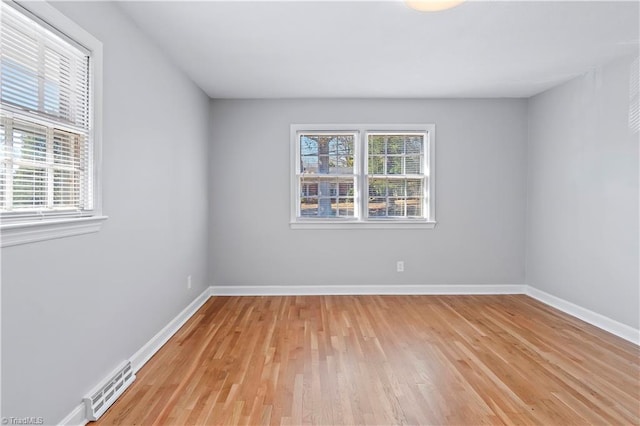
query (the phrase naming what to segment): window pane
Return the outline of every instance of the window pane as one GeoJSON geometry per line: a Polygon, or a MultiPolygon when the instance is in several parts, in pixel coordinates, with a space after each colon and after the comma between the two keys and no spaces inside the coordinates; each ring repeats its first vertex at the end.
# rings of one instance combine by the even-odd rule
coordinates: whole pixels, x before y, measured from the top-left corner
{"type": "Polygon", "coordinates": [[[369,189],[368,192],[370,197],[387,196],[387,179],[374,178],[370,178],[368,184],[369,189]]]}
{"type": "Polygon", "coordinates": [[[355,178],[308,176],[306,175],[300,178],[300,188],[301,192],[300,205],[300,215],[303,217],[350,217],[354,216],[355,178]]]}
{"type": "Polygon", "coordinates": [[[62,165],[74,167],[80,167],[80,157],[81,153],[80,144],[81,136],[76,134],[60,131],[55,131],[53,142],[53,157],[55,165],[62,165]]]}
{"type": "Polygon", "coordinates": [[[13,155],[14,159],[19,160],[46,162],[46,128],[40,126],[32,125],[21,127],[16,123],[13,132],[13,155]]]}
{"type": "Polygon", "coordinates": [[[423,174],[422,165],[422,156],[407,156],[405,159],[405,174],[423,174]]]}
{"type": "Polygon", "coordinates": [[[388,179],[382,178],[369,178],[368,183],[368,194],[369,196],[367,206],[369,216],[374,217],[383,217],[387,216],[388,188],[388,179]]]}
{"type": "Polygon", "coordinates": [[[53,192],[54,198],[53,200],[56,207],[67,207],[72,208],[76,206],[79,200],[80,183],[78,177],[78,173],[73,171],[59,170],[55,170],[54,173],[53,192]]]}
{"type": "Polygon", "coordinates": [[[368,168],[368,173],[371,174],[384,174],[384,157],[380,156],[371,156],[369,157],[368,168]]]}
{"type": "Polygon", "coordinates": [[[386,147],[384,137],[379,135],[369,135],[368,140],[368,150],[369,154],[386,154],[386,147]]]}
{"type": "Polygon", "coordinates": [[[406,195],[412,197],[419,196],[423,196],[424,192],[424,179],[406,179],[407,190],[406,195]]]}
{"type": "Polygon", "coordinates": [[[368,164],[368,174],[387,174],[391,175],[410,174],[424,174],[423,165],[424,135],[382,135],[370,134],[368,137],[368,147],[369,151],[368,164]]]}
{"type": "Polygon", "coordinates": [[[43,101],[44,109],[47,113],[68,119],[70,121],[74,121],[71,116],[69,95],[72,91],[70,79],[71,62],[69,58],[50,48],[45,48],[45,65],[44,97],[43,101]]]}
{"type": "Polygon", "coordinates": [[[386,198],[376,197],[370,197],[368,204],[368,216],[373,217],[385,217],[387,214],[386,209],[387,205],[386,202],[386,198]]]}
{"type": "Polygon", "coordinates": [[[317,174],[353,174],[354,166],[354,150],[355,142],[354,135],[310,134],[302,134],[300,137],[300,165],[302,173],[317,174]]]}
{"type": "Polygon", "coordinates": [[[425,178],[413,179],[397,178],[393,177],[391,178],[369,178],[368,181],[368,215],[371,217],[421,217],[423,213],[422,202],[424,196],[425,178]]]}
{"type": "Polygon", "coordinates": [[[405,140],[405,153],[409,155],[410,154],[419,154],[423,153],[423,145],[424,137],[421,135],[413,135],[411,136],[407,136],[405,140]]]}
{"type": "Polygon", "coordinates": [[[317,204],[318,202],[317,197],[302,197],[301,199],[300,208],[301,216],[305,217],[310,216],[317,216],[317,204]]]}
{"type": "Polygon", "coordinates": [[[387,154],[400,154],[404,153],[404,136],[389,136],[387,144],[387,154]]]}
{"type": "Polygon", "coordinates": [[[13,205],[14,209],[25,208],[43,207],[46,206],[47,197],[46,174],[46,170],[42,168],[35,168],[19,166],[15,165],[13,171],[13,205]]]}
{"type": "Polygon", "coordinates": [[[401,198],[390,198],[388,203],[387,216],[396,217],[401,217],[405,216],[405,199],[401,198]]]}
{"type": "Polygon", "coordinates": [[[392,156],[388,157],[387,158],[387,167],[386,174],[403,174],[402,165],[402,157],[396,156],[390,157],[392,156]]]}
{"type": "Polygon", "coordinates": [[[406,180],[392,179],[394,180],[389,180],[387,185],[388,191],[388,195],[393,197],[402,196],[406,194],[406,180]]]}
{"type": "Polygon", "coordinates": [[[353,197],[338,197],[337,212],[337,216],[347,216],[351,217],[354,216],[354,201],[353,197]]]}
{"type": "Polygon", "coordinates": [[[318,173],[318,145],[317,141],[304,135],[302,135],[300,139],[300,151],[301,173],[318,173]]]}
{"type": "Polygon", "coordinates": [[[407,206],[407,216],[414,216],[419,217],[423,216],[423,204],[421,196],[420,198],[409,198],[406,200],[407,206]]]}
{"type": "Polygon", "coordinates": [[[2,101],[32,110],[38,109],[38,80],[37,73],[26,68],[26,67],[7,58],[3,58],[1,68],[2,78],[0,88],[2,95],[2,101]]]}
{"type": "Polygon", "coordinates": [[[301,178],[300,188],[301,192],[300,196],[318,196],[318,190],[317,179],[313,178],[309,178],[305,176],[301,178]]]}
{"type": "Polygon", "coordinates": [[[353,135],[349,135],[347,136],[337,136],[329,141],[329,172],[332,174],[353,174],[354,157],[353,150],[354,146],[353,135]]]}

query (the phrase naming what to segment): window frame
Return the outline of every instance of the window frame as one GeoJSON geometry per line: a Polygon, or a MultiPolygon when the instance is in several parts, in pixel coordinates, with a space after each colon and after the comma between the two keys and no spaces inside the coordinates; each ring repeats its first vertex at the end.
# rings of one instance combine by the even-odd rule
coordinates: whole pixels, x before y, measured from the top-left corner
{"type": "Polygon", "coordinates": [[[435,212],[435,124],[290,124],[290,229],[432,229],[436,226],[435,212]],[[368,217],[368,134],[390,134],[417,133],[424,134],[424,156],[425,198],[423,203],[424,218],[376,217],[368,217]],[[303,217],[299,215],[300,194],[299,190],[300,158],[299,135],[315,133],[334,133],[338,134],[353,133],[356,137],[354,144],[354,175],[356,192],[354,198],[354,218],[337,217],[325,218],[303,217]]]}
{"type": "Polygon", "coordinates": [[[102,211],[102,125],[103,75],[103,47],[100,41],[50,4],[46,2],[3,1],[8,7],[12,7],[44,27],[62,35],[72,43],[80,46],[88,51],[90,72],[89,89],[90,108],[89,117],[89,131],[88,138],[89,152],[88,164],[90,168],[88,179],[92,183],[89,194],[93,202],[93,209],[80,212],[75,211],[27,212],[6,213],[2,218],[0,224],[0,246],[4,247],[90,233],[99,231],[102,224],[107,218],[102,211]]]}
{"type": "MultiPolygon", "coordinates": [[[[296,132],[296,140],[300,134],[301,135],[305,133],[312,133],[317,135],[322,134],[333,135],[354,136],[354,153],[361,149],[360,145],[361,141],[358,132],[350,129],[348,130],[334,130],[336,129],[324,130],[314,129],[309,131],[305,130],[296,132]]],[[[356,161],[353,166],[353,170],[352,174],[328,174],[323,176],[339,178],[340,177],[353,177],[355,181],[354,187],[358,187],[361,176],[362,165],[356,161]]],[[[353,222],[355,218],[340,216],[328,220],[333,222],[353,222]]],[[[294,183],[297,188],[298,176],[300,174],[299,163],[293,166],[295,168],[293,177],[294,183]]],[[[292,217],[298,217],[299,209],[299,203],[296,202],[292,207],[294,210],[292,217]]],[[[300,158],[300,147],[298,143],[294,142],[296,151],[295,156],[295,161],[300,158]]],[[[359,202],[357,193],[354,197],[354,204],[359,202]]],[[[300,192],[294,192],[297,190],[293,189],[292,195],[299,195],[300,192]]],[[[308,220],[318,221],[320,219],[312,218],[308,218],[308,220]]],[[[304,221],[307,218],[299,218],[304,221]]]]}

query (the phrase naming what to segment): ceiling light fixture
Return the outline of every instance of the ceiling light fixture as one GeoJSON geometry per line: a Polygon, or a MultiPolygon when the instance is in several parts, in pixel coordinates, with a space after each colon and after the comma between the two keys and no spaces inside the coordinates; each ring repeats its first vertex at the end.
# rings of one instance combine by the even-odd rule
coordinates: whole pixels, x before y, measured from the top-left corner
{"type": "Polygon", "coordinates": [[[416,10],[426,12],[431,12],[440,11],[452,8],[457,6],[466,0],[405,0],[405,4],[409,7],[416,10]]]}

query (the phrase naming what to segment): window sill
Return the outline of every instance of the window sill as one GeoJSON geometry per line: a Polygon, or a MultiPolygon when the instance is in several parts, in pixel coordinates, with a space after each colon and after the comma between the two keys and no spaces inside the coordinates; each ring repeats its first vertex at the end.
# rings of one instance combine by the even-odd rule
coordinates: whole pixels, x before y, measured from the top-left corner
{"type": "Polygon", "coordinates": [[[407,221],[370,221],[366,222],[346,221],[336,222],[338,221],[306,221],[290,222],[290,229],[433,229],[437,225],[435,221],[425,222],[427,221],[417,221],[413,222],[407,221]]]}
{"type": "Polygon", "coordinates": [[[3,223],[0,227],[0,247],[12,246],[60,238],[91,233],[99,231],[103,222],[107,219],[107,216],[92,216],[90,217],[82,217],[59,219],[47,219],[16,223],[3,223]]]}

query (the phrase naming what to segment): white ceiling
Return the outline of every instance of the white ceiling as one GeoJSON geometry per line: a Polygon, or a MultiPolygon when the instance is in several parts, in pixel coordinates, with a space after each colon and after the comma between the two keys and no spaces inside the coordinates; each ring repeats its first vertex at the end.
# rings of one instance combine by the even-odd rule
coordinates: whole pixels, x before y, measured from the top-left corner
{"type": "Polygon", "coordinates": [[[623,55],[639,51],[639,2],[548,1],[544,2],[492,2],[470,1],[448,11],[428,13],[411,10],[400,1],[251,1],[119,2],[122,9],[212,98],[380,97],[385,98],[463,97],[529,97],[623,55]]]}

